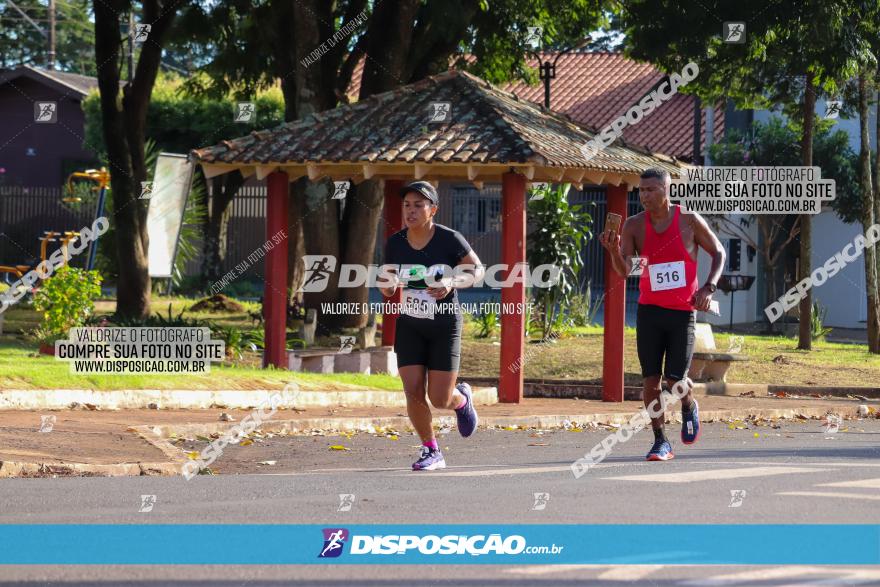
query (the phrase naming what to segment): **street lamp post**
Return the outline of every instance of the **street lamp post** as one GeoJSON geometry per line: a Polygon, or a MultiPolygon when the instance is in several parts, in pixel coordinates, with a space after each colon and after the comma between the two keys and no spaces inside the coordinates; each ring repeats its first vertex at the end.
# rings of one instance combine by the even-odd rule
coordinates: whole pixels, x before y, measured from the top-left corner
{"type": "Polygon", "coordinates": [[[550,109],[550,80],[556,78],[556,65],[561,56],[570,52],[583,48],[592,40],[588,37],[574,46],[564,50],[558,53],[552,62],[548,60],[542,61],[541,57],[538,53],[532,52],[528,52],[539,62],[539,76],[544,85],[544,104],[545,108],[550,109]]]}

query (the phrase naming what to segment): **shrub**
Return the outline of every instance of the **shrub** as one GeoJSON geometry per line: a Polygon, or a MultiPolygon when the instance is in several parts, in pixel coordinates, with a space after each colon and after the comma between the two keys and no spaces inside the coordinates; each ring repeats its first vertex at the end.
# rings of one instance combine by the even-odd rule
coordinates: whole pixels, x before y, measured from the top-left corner
{"type": "Polygon", "coordinates": [[[99,272],[80,269],[66,265],[57,270],[52,277],[42,283],[34,296],[34,308],[43,315],[43,322],[35,335],[45,342],[65,337],[70,328],[84,325],[94,310],[94,302],[101,294],[100,286],[102,278],[99,272]]]}

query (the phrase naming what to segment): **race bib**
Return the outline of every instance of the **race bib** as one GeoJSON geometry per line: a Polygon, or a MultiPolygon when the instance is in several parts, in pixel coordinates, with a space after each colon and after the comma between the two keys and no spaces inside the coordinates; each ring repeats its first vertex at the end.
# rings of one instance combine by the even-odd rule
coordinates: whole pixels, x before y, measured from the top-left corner
{"type": "Polygon", "coordinates": [[[435,299],[428,294],[427,290],[404,289],[402,302],[403,306],[402,310],[402,314],[421,319],[434,319],[437,307],[437,303],[435,299]]]}
{"type": "Polygon", "coordinates": [[[650,281],[652,291],[660,291],[679,288],[686,286],[685,277],[685,265],[684,261],[676,261],[674,262],[662,263],[649,265],[650,281]]]}

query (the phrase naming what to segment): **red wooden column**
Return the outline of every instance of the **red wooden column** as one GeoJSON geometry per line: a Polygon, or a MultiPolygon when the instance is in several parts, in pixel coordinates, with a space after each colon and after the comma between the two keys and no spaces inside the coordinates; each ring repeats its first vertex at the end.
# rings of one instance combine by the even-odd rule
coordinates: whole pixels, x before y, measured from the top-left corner
{"type": "MultiPolygon", "coordinates": [[[[625,306],[626,280],[613,270],[609,252],[604,251],[604,268],[605,288],[604,311],[603,364],[603,401],[614,402],[623,402],[624,368],[623,362],[624,346],[625,306]]],[[[619,186],[607,186],[607,211],[618,214],[625,220],[627,216],[627,183],[619,186]]]]}
{"type": "MultiPolygon", "coordinates": [[[[514,308],[513,312],[502,312],[501,321],[501,340],[498,396],[500,402],[519,403],[523,397],[523,371],[521,364],[525,340],[525,313],[521,311],[525,302],[525,283],[516,283],[509,287],[503,287],[501,291],[502,308],[514,308]]],[[[508,266],[503,273],[505,280],[518,264],[526,262],[526,177],[509,171],[502,176],[502,204],[501,208],[502,228],[502,262],[508,266]]]]}
{"type": "MultiPolygon", "coordinates": [[[[288,239],[283,239],[265,254],[265,278],[263,299],[265,328],[263,367],[272,365],[286,369],[288,365],[286,350],[288,239]]],[[[287,172],[272,172],[267,178],[266,225],[266,238],[269,239],[281,230],[288,231],[289,182],[287,172]]]]}
{"type": "MultiPolygon", "coordinates": [[[[385,179],[384,184],[384,207],[383,211],[384,225],[384,236],[386,243],[390,236],[403,228],[402,202],[398,191],[403,187],[403,180],[385,179]]],[[[383,313],[382,346],[393,346],[395,339],[395,330],[397,317],[397,313],[383,313]]],[[[392,298],[383,298],[385,302],[396,304],[401,303],[402,293],[399,289],[392,298]]]]}

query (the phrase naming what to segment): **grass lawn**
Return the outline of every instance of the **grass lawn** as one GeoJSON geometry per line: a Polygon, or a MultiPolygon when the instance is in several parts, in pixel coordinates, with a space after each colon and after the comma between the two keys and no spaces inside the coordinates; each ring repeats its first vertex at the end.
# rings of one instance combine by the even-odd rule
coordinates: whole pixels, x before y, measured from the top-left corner
{"type": "MultiPolygon", "coordinates": [[[[213,365],[210,375],[71,375],[67,363],[35,354],[36,345],[20,335],[38,325],[40,317],[31,309],[20,303],[5,312],[4,334],[0,338],[0,388],[152,389],[276,389],[293,380],[304,389],[402,389],[399,379],[385,375],[338,374],[326,375],[260,369],[260,356],[251,352],[233,365],[213,365]]],[[[749,361],[732,364],[727,381],[734,383],[767,383],[789,385],[854,386],[876,386],[880,378],[880,357],[868,354],[866,345],[816,342],[812,351],[798,351],[796,338],[746,335],[742,353],[748,355],[749,361]]],[[[553,343],[528,344],[526,348],[525,378],[591,380],[600,383],[602,364],[602,327],[581,327],[573,330],[553,343]]],[[[466,324],[462,352],[462,375],[498,377],[500,348],[498,336],[476,339],[477,325],[469,320],[466,324]]],[[[219,324],[248,330],[255,327],[248,313],[259,309],[258,303],[241,302],[246,311],[235,313],[186,312],[184,316],[209,319],[219,324]]],[[[625,334],[625,380],[627,385],[639,385],[641,380],[635,346],[635,330],[627,328],[625,334]]],[[[174,316],[192,306],[196,300],[180,297],[153,296],[152,311],[167,314],[169,302],[174,316]]],[[[96,308],[99,314],[113,313],[114,301],[99,301],[96,308]]],[[[715,334],[716,346],[722,350],[728,348],[728,334],[715,334]]]]}
{"type": "MultiPolygon", "coordinates": [[[[733,363],[728,373],[727,381],[733,383],[762,383],[788,385],[853,386],[877,386],[880,381],[880,356],[868,354],[866,345],[820,342],[814,342],[812,351],[798,351],[796,338],[745,335],[742,352],[749,357],[749,361],[733,363]]],[[[532,357],[523,364],[525,378],[578,379],[600,381],[602,368],[602,327],[587,327],[575,329],[571,334],[553,343],[527,344],[526,355],[532,357]]],[[[497,377],[500,352],[497,336],[489,339],[477,339],[474,335],[476,328],[469,323],[463,343],[461,372],[466,375],[497,377]]],[[[624,359],[625,379],[626,385],[641,385],[641,378],[635,345],[635,329],[627,328],[625,332],[625,350],[624,359]]],[[[728,335],[715,333],[716,347],[722,351],[728,347],[728,335]]]]}

